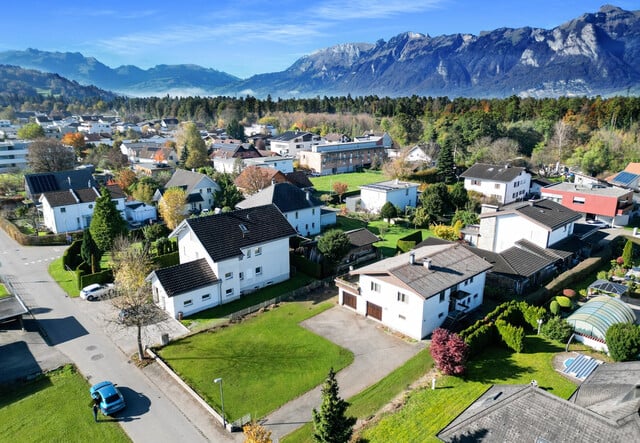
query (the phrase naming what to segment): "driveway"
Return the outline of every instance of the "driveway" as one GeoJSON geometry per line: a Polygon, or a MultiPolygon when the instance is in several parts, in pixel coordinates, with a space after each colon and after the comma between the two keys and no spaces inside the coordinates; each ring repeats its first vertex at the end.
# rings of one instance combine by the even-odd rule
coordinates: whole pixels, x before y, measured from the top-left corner
{"type": "MultiPolygon", "coordinates": [[[[353,352],[355,361],[337,374],[341,397],[347,399],[380,380],[400,366],[426,346],[426,342],[409,342],[384,331],[380,324],[356,314],[346,308],[337,306],[303,322],[302,326],[353,352]]],[[[321,385],[290,402],[266,417],[263,425],[272,431],[272,438],[276,441],[306,423],[312,420],[312,410],[319,407],[321,402],[321,385]]]]}

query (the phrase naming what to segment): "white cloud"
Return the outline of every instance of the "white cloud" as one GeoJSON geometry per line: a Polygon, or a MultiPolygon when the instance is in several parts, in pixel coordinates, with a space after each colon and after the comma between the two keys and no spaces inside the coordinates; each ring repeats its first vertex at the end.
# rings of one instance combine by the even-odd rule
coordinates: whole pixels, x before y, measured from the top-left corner
{"type": "Polygon", "coordinates": [[[313,12],[320,19],[327,20],[342,21],[356,19],[374,19],[389,18],[401,14],[406,14],[415,13],[438,8],[449,0],[354,0],[347,2],[339,0],[330,0],[315,8],[313,12]]]}

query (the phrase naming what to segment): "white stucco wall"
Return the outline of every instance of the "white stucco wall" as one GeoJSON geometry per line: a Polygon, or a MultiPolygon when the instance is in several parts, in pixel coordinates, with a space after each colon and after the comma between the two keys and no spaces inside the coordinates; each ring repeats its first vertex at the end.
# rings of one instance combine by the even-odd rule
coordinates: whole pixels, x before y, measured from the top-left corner
{"type": "Polygon", "coordinates": [[[161,309],[165,309],[172,317],[178,318],[178,313],[182,312],[185,317],[194,313],[217,306],[222,302],[220,295],[219,284],[201,288],[171,297],[168,297],[159,282],[155,276],[152,280],[152,286],[153,300],[161,309]]]}
{"type": "Polygon", "coordinates": [[[320,233],[321,229],[321,207],[315,207],[313,208],[309,208],[283,213],[288,221],[295,230],[303,236],[315,235],[320,233]]]}
{"type": "Polygon", "coordinates": [[[408,206],[416,207],[417,203],[417,187],[413,186],[402,188],[388,191],[384,191],[367,188],[365,187],[361,188],[361,193],[360,198],[362,208],[372,212],[379,212],[383,205],[388,201],[403,210],[408,206]]]}

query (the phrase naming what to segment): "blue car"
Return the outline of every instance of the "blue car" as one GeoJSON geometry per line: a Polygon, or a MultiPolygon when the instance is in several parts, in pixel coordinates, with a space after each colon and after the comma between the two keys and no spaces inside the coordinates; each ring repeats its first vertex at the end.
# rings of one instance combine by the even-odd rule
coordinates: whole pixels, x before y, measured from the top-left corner
{"type": "Polygon", "coordinates": [[[109,381],[104,381],[94,385],[90,389],[90,394],[92,398],[98,400],[100,409],[104,415],[110,415],[125,408],[125,402],[123,396],[114,384],[109,381]]]}

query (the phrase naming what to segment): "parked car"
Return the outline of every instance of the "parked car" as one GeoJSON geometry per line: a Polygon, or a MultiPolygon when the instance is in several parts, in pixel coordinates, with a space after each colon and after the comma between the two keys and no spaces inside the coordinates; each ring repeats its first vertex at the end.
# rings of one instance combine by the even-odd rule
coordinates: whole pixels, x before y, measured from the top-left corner
{"type": "Polygon", "coordinates": [[[114,284],[110,283],[106,284],[102,284],[94,283],[83,288],[80,292],[80,297],[89,301],[93,301],[112,294],[115,288],[114,284]]]}
{"type": "Polygon", "coordinates": [[[601,229],[605,228],[609,228],[610,226],[609,224],[601,220],[589,219],[590,220],[586,220],[586,223],[592,226],[597,227],[601,229]]]}
{"type": "Polygon", "coordinates": [[[104,381],[92,386],[89,391],[92,398],[98,401],[100,409],[104,415],[111,415],[125,408],[126,405],[123,397],[116,385],[109,381],[104,381]]]}

